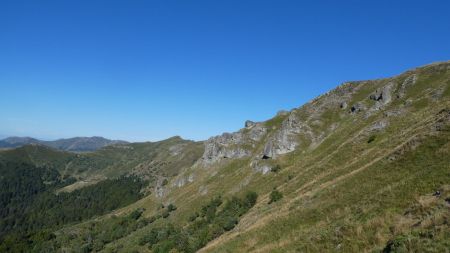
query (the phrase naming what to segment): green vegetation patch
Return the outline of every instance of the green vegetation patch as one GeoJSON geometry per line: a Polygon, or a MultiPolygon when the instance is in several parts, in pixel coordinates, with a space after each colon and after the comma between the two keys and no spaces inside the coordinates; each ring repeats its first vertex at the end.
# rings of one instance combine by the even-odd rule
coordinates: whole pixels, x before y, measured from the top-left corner
{"type": "Polygon", "coordinates": [[[42,168],[27,164],[0,163],[0,196],[1,206],[0,213],[1,217],[0,224],[0,248],[8,252],[30,252],[54,237],[53,232],[65,225],[80,222],[98,215],[102,215],[121,207],[134,203],[142,197],[141,190],[147,183],[135,177],[123,177],[105,180],[93,185],[68,193],[55,194],[56,190],[71,182],[70,178],[63,181],[58,171],[47,168],[42,168]]]}
{"type": "Polygon", "coordinates": [[[139,245],[147,245],[154,252],[171,252],[174,250],[181,252],[194,252],[203,247],[210,241],[220,236],[225,232],[233,229],[239,221],[239,218],[255,205],[257,198],[256,192],[248,192],[243,198],[233,197],[224,201],[219,197],[214,198],[197,212],[190,217],[187,225],[183,227],[178,227],[170,223],[166,223],[162,225],[152,228],[149,233],[142,237],[139,241],[139,245]]]}

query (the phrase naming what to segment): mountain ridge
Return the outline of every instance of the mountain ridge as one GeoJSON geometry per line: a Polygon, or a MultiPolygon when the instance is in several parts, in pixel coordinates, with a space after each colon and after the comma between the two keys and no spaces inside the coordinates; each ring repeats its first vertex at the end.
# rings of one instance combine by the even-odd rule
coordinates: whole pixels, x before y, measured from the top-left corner
{"type": "Polygon", "coordinates": [[[56,149],[65,151],[82,152],[94,151],[109,145],[122,144],[128,143],[127,141],[117,140],[111,140],[101,137],[97,136],[87,137],[79,137],[65,138],[59,139],[52,141],[45,141],[29,137],[21,137],[13,136],[0,140],[0,148],[15,148],[20,147],[24,145],[31,144],[39,144],[51,147],[56,149]]]}

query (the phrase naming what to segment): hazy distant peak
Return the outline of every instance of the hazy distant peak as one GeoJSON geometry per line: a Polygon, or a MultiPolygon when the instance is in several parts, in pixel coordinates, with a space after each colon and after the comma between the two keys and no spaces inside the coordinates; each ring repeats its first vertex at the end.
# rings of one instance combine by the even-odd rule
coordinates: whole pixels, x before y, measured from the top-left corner
{"type": "Polygon", "coordinates": [[[77,137],[65,139],[60,139],[52,141],[44,141],[36,139],[29,137],[10,137],[0,140],[0,148],[14,148],[23,146],[29,144],[39,144],[51,147],[57,149],[67,151],[94,151],[109,145],[118,144],[129,143],[121,140],[110,140],[103,137],[97,136],[92,137],[77,137]]]}

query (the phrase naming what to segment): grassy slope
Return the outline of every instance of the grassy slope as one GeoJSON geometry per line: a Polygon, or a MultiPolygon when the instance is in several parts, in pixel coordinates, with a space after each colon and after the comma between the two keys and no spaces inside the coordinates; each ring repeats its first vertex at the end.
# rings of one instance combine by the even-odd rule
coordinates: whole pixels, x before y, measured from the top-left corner
{"type": "MultiPolygon", "coordinates": [[[[178,178],[192,176],[195,180],[180,187],[173,186],[174,179],[168,184],[165,196],[161,198],[151,195],[125,208],[113,212],[118,215],[126,214],[141,207],[146,209],[144,216],[149,217],[157,213],[159,204],[175,203],[178,208],[168,219],[176,224],[184,224],[189,216],[209,199],[220,194],[226,196],[249,190],[255,190],[260,196],[256,205],[243,217],[236,228],[208,244],[202,251],[207,252],[294,252],[298,251],[319,252],[339,250],[343,252],[381,251],[392,238],[401,246],[404,237],[412,236],[409,251],[439,250],[448,245],[449,226],[439,221],[448,219],[448,207],[443,199],[434,198],[424,202],[436,190],[450,184],[450,135],[448,127],[436,132],[437,122],[443,118],[448,123],[445,113],[438,113],[443,109],[450,108],[450,75],[447,64],[429,66],[405,73],[392,79],[350,83],[355,86],[356,93],[352,95],[351,104],[360,102],[369,107],[375,102],[368,100],[369,94],[389,81],[401,83],[414,72],[418,75],[417,83],[408,89],[405,98],[394,99],[389,106],[367,117],[363,113],[352,115],[337,107],[328,107],[321,113],[322,125],[317,126],[327,130],[333,123],[339,123],[338,127],[329,133],[323,141],[313,148],[309,148],[305,145],[299,147],[296,151],[280,157],[272,163],[281,164],[281,172],[263,175],[253,170],[249,165],[249,158],[231,160],[208,167],[186,167],[178,178]],[[285,196],[281,201],[268,205],[269,195],[275,186],[285,196]],[[378,121],[388,118],[390,124],[382,131],[369,131],[368,127],[378,121]],[[428,238],[421,238],[420,231],[431,231],[437,240],[431,247],[425,247],[428,238]],[[441,229],[435,232],[433,226],[413,226],[413,221],[438,225],[441,229]],[[403,110],[402,114],[386,117],[385,111],[403,110]],[[422,210],[413,215],[404,215],[407,210],[422,210]],[[430,209],[428,217],[422,216],[423,209],[430,209]],[[374,135],[374,142],[367,142],[374,135]]],[[[139,238],[152,229],[150,225],[132,232],[125,237],[107,245],[104,251],[128,252],[134,249],[144,253],[150,250],[137,244],[139,238]]],[[[324,101],[326,95],[298,110],[299,115],[307,115],[307,109],[324,101]]],[[[279,127],[282,120],[277,118],[268,122],[271,127],[279,127]]],[[[67,229],[87,229],[81,224],[67,229]]],[[[108,215],[97,219],[108,219],[108,215]]],[[[111,174],[116,170],[112,165],[111,174]]]]}

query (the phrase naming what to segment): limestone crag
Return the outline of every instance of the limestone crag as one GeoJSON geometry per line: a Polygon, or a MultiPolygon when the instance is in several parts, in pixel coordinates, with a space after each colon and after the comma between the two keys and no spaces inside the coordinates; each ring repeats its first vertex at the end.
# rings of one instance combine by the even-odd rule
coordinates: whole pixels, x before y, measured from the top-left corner
{"type": "Polygon", "coordinates": [[[299,118],[296,114],[296,110],[293,110],[289,115],[282,123],[281,127],[273,134],[265,144],[262,157],[263,159],[272,158],[276,157],[278,155],[288,153],[294,151],[299,144],[298,135],[300,132],[307,133],[312,133],[312,132],[309,126],[303,122],[301,122],[299,118]]]}
{"type": "Polygon", "coordinates": [[[399,91],[397,95],[397,98],[402,98],[404,97],[406,93],[406,89],[411,86],[412,86],[417,82],[417,78],[418,78],[416,74],[412,74],[404,80],[404,81],[400,86],[399,91]]]}
{"type": "Polygon", "coordinates": [[[375,92],[371,94],[369,98],[375,101],[375,104],[372,110],[379,110],[392,101],[392,94],[396,86],[396,83],[391,81],[385,85],[380,88],[375,90],[375,92]]]}
{"type": "Polygon", "coordinates": [[[245,124],[246,128],[234,133],[225,133],[219,136],[212,137],[205,142],[205,150],[203,156],[196,164],[206,165],[214,163],[227,158],[241,158],[249,156],[252,154],[251,148],[255,146],[255,143],[261,139],[266,134],[267,130],[262,123],[258,123],[247,121],[245,124]]]}

